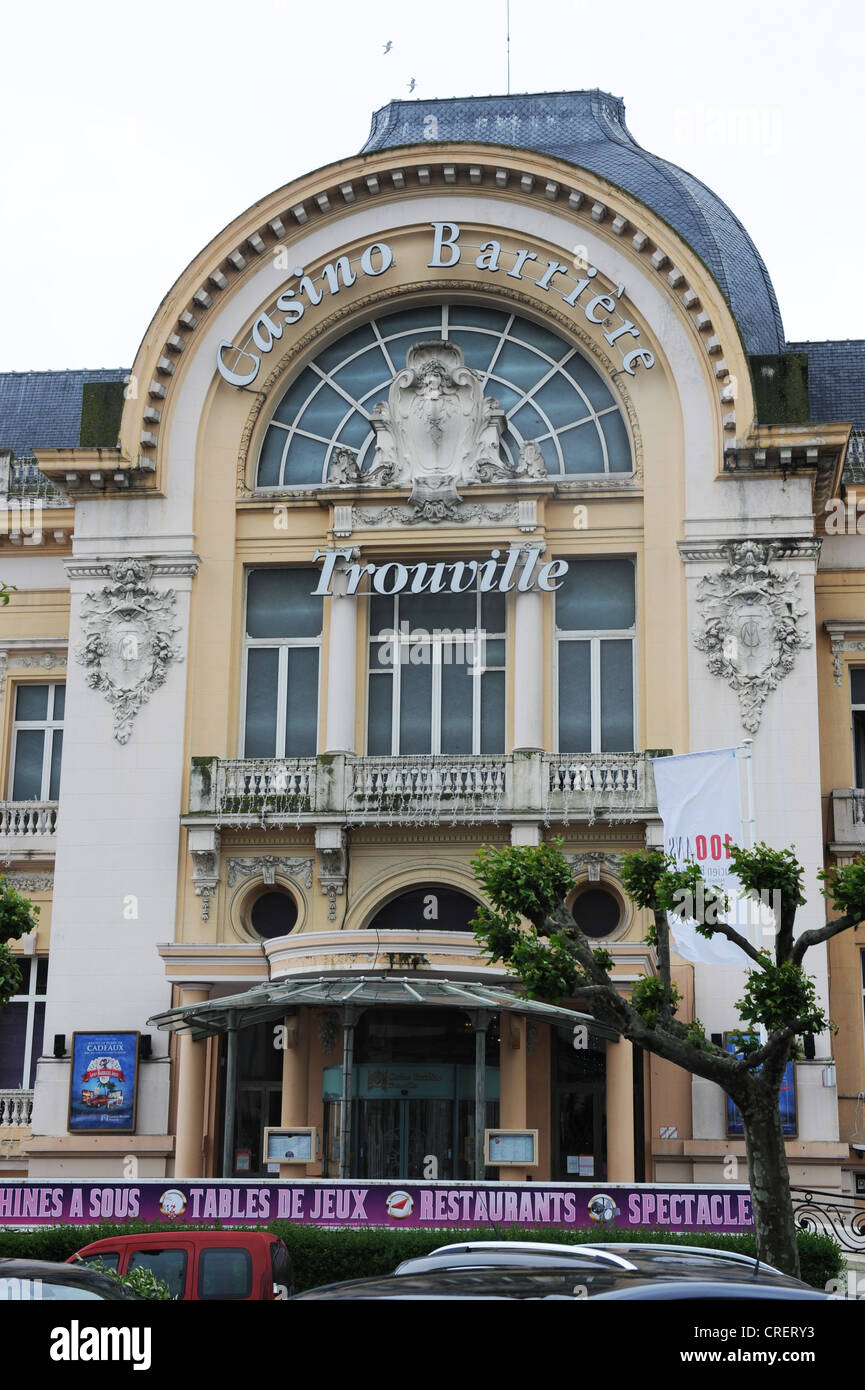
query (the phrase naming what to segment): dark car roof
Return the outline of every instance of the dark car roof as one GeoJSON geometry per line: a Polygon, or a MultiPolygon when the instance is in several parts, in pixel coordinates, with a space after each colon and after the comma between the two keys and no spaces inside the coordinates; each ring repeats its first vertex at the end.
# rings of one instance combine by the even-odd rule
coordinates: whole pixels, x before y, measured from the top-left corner
{"type": "Polygon", "coordinates": [[[454,1246],[403,1262],[394,1272],[401,1277],[446,1270],[491,1269],[559,1269],[576,1275],[581,1272],[594,1273],[603,1268],[637,1274],[647,1279],[700,1278],[727,1281],[745,1281],[799,1287],[808,1287],[778,1271],[745,1258],[732,1259],[724,1252],[707,1249],[684,1249],[673,1246],[625,1246],[622,1250],[578,1245],[562,1248],[540,1245],[534,1250],[522,1243],[510,1250],[500,1242],[487,1251],[479,1241],[461,1248],[454,1246]]]}
{"type": "MultiPolygon", "coordinates": [[[[477,1298],[543,1299],[548,1298],[592,1299],[600,1295],[642,1288],[647,1289],[671,1286],[686,1291],[670,1296],[687,1297],[688,1290],[711,1286],[722,1291],[715,1296],[728,1297],[724,1289],[740,1289],[739,1297],[760,1296],[760,1292],[771,1288],[777,1297],[799,1297],[814,1293],[799,1281],[776,1275],[767,1283],[747,1269],[731,1263],[711,1270],[712,1279],[683,1277],[681,1269],[673,1277],[655,1270],[650,1274],[638,1269],[631,1271],[598,1263],[582,1268],[571,1266],[533,1268],[511,1267],[455,1269],[440,1268],[423,1273],[394,1275],[372,1279],[347,1281],[306,1291],[295,1298],[325,1300],[477,1298]]],[[[696,1292],[697,1298],[710,1296],[696,1292]]]]}
{"type": "Polygon", "coordinates": [[[594,1296],[594,1301],[636,1300],[640,1301],[657,1300],[682,1301],[698,1300],[797,1301],[808,1300],[829,1301],[829,1296],[824,1292],[805,1286],[795,1286],[747,1281],[743,1282],[697,1279],[693,1280],[635,1280],[628,1283],[623,1281],[615,1288],[594,1296]]]}
{"type": "Polygon", "coordinates": [[[400,1263],[394,1273],[403,1276],[447,1269],[490,1268],[557,1268],[575,1271],[580,1269],[593,1270],[600,1266],[626,1270],[634,1268],[634,1264],[618,1255],[579,1245],[558,1248],[541,1246],[534,1249],[521,1245],[517,1248],[510,1248],[497,1243],[484,1249],[484,1243],[480,1242],[462,1248],[454,1247],[434,1251],[425,1256],[412,1257],[400,1263]]]}
{"type": "Polygon", "coordinates": [[[40,1280],[45,1284],[62,1284],[87,1288],[100,1295],[107,1300],[139,1300],[139,1296],[110,1276],[86,1267],[72,1267],[68,1264],[25,1259],[0,1258],[0,1279],[40,1280]]]}

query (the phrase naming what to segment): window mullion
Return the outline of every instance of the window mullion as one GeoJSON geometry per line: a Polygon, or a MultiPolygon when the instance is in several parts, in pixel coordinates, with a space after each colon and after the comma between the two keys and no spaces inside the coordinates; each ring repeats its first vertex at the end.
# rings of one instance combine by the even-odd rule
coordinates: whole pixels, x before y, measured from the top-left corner
{"type": "Polygon", "coordinates": [[[285,758],[286,714],[288,669],[288,644],[282,644],[279,649],[277,693],[277,716],[276,725],[275,756],[279,758],[285,758]]]}
{"type": "MultiPolygon", "coordinates": [[[[479,667],[479,660],[481,653],[481,628],[482,616],[480,591],[476,595],[476,606],[475,625],[471,650],[470,680],[472,681],[472,751],[475,756],[481,752],[481,719],[482,715],[481,688],[482,677],[479,667]]],[[[469,642],[463,641],[463,656],[469,662],[469,642]]]]}
{"type": "Polygon", "coordinates": [[[36,958],[30,958],[30,975],[28,984],[26,1008],[27,1010],[25,1030],[25,1039],[21,1087],[25,1089],[29,1088],[35,1020],[35,988],[37,971],[36,958]]]}
{"type": "Polygon", "coordinates": [[[401,694],[401,675],[403,655],[402,636],[399,626],[399,599],[395,597],[392,620],[394,635],[392,646],[393,673],[392,680],[392,755],[397,756],[400,751],[400,716],[401,694]]]}
{"type": "Polygon", "coordinates": [[[591,717],[591,751],[598,754],[601,750],[601,665],[600,661],[601,649],[601,639],[596,636],[590,639],[591,649],[591,662],[590,667],[592,712],[591,717]]]}
{"type": "Polygon", "coordinates": [[[431,739],[430,748],[432,754],[441,754],[441,700],[442,678],[442,638],[431,635],[430,639],[432,663],[431,676],[431,739]]]}

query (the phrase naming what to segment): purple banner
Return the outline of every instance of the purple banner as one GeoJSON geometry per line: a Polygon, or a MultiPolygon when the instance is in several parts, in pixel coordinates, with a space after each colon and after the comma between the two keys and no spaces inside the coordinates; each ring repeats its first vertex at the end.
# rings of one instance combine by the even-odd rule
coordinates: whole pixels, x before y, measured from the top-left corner
{"type": "Polygon", "coordinates": [[[603,1228],[605,1223],[623,1228],[658,1226],[676,1230],[746,1231],[753,1226],[750,1191],[741,1185],[725,1187],[605,1184],[410,1183],[339,1181],[200,1181],[177,1183],[166,1179],[109,1183],[31,1183],[19,1180],[0,1185],[0,1226],[33,1226],[138,1220],[172,1225],[209,1224],[260,1226],[278,1218],[299,1223],[345,1227],[380,1226],[398,1228],[496,1227],[501,1226],[603,1228]]]}

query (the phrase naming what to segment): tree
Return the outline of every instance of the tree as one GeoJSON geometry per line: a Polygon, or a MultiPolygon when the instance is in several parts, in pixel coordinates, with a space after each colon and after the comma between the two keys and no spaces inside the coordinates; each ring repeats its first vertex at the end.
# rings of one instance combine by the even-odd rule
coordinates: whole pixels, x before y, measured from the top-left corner
{"type": "Polygon", "coordinates": [[[22,896],[4,877],[0,876],[0,1009],[19,991],[22,978],[19,963],[7,942],[24,937],[37,926],[36,918],[40,909],[22,896]]]}
{"type": "Polygon", "coordinates": [[[799,1037],[834,1028],[818,1003],[813,982],[801,965],[808,949],[865,920],[865,862],[819,872],[823,893],[842,916],[794,937],[795,912],[806,901],[802,893],[803,870],[792,850],[774,850],[761,843],[750,850],[731,846],[731,864],[747,896],[781,904],[776,915],[774,953],[754,946],[730,924],[718,919],[728,906],[724,892],[704,881],[696,862],[678,868],[672,858],[659,851],[625,856],[621,880],[630,899],[654,917],[647,937],[657,952],[657,975],[640,980],[627,1000],[614,983],[611,953],[591,944],[564,903],[573,886],[572,873],[558,846],[484,848],[472,859],[476,876],[491,906],[480,908],[473,921],[475,932],[493,960],[502,962],[520,978],[528,996],[555,1002],[569,999],[640,1047],[720,1086],[741,1111],[759,1258],[798,1277],[799,1263],[779,1100],[787,1060],[800,1055],[799,1037]],[[680,998],[671,976],[669,913],[695,920],[706,938],[718,933],[738,945],[751,961],[742,998],[736,1006],[743,1025],[740,1056],[720,1049],[709,1040],[700,1021],[686,1023],[675,1017],[680,998]]]}

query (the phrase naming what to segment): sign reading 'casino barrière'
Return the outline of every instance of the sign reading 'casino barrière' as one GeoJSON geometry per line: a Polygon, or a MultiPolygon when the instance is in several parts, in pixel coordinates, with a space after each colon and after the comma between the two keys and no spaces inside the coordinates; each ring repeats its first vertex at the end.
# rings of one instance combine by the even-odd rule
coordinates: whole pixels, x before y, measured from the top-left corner
{"type": "MultiPolygon", "coordinates": [[[[638,344],[641,329],[617,310],[626,286],[619,282],[610,293],[597,293],[597,268],[578,260],[568,265],[525,247],[507,247],[492,237],[479,245],[465,246],[461,227],[456,222],[433,222],[428,269],[448,271],[472,260],[475,268],[503,281],[527,281],[584,317],[588,323],[602,327],[604,340],[621,354],[622,370],[633,377],[639,365],[648,370],[655,364],[652,352],[638,344]]],[[[294,268],[293,279],[278,297],[272,310],[259,312],[245,343],[241,346],[222,340],[217,351],[217,367],[223,378],[235,387],[249,386],[259,374],[262,358],[271,352],[286,330],[296,325],[327,296],[333,297],[362,277],[378,278],[390,272],[397,262],[390,244],[377,240],[366,247],[356,259],[341,254],[312,276],[300,266],[294,268]]]]}

